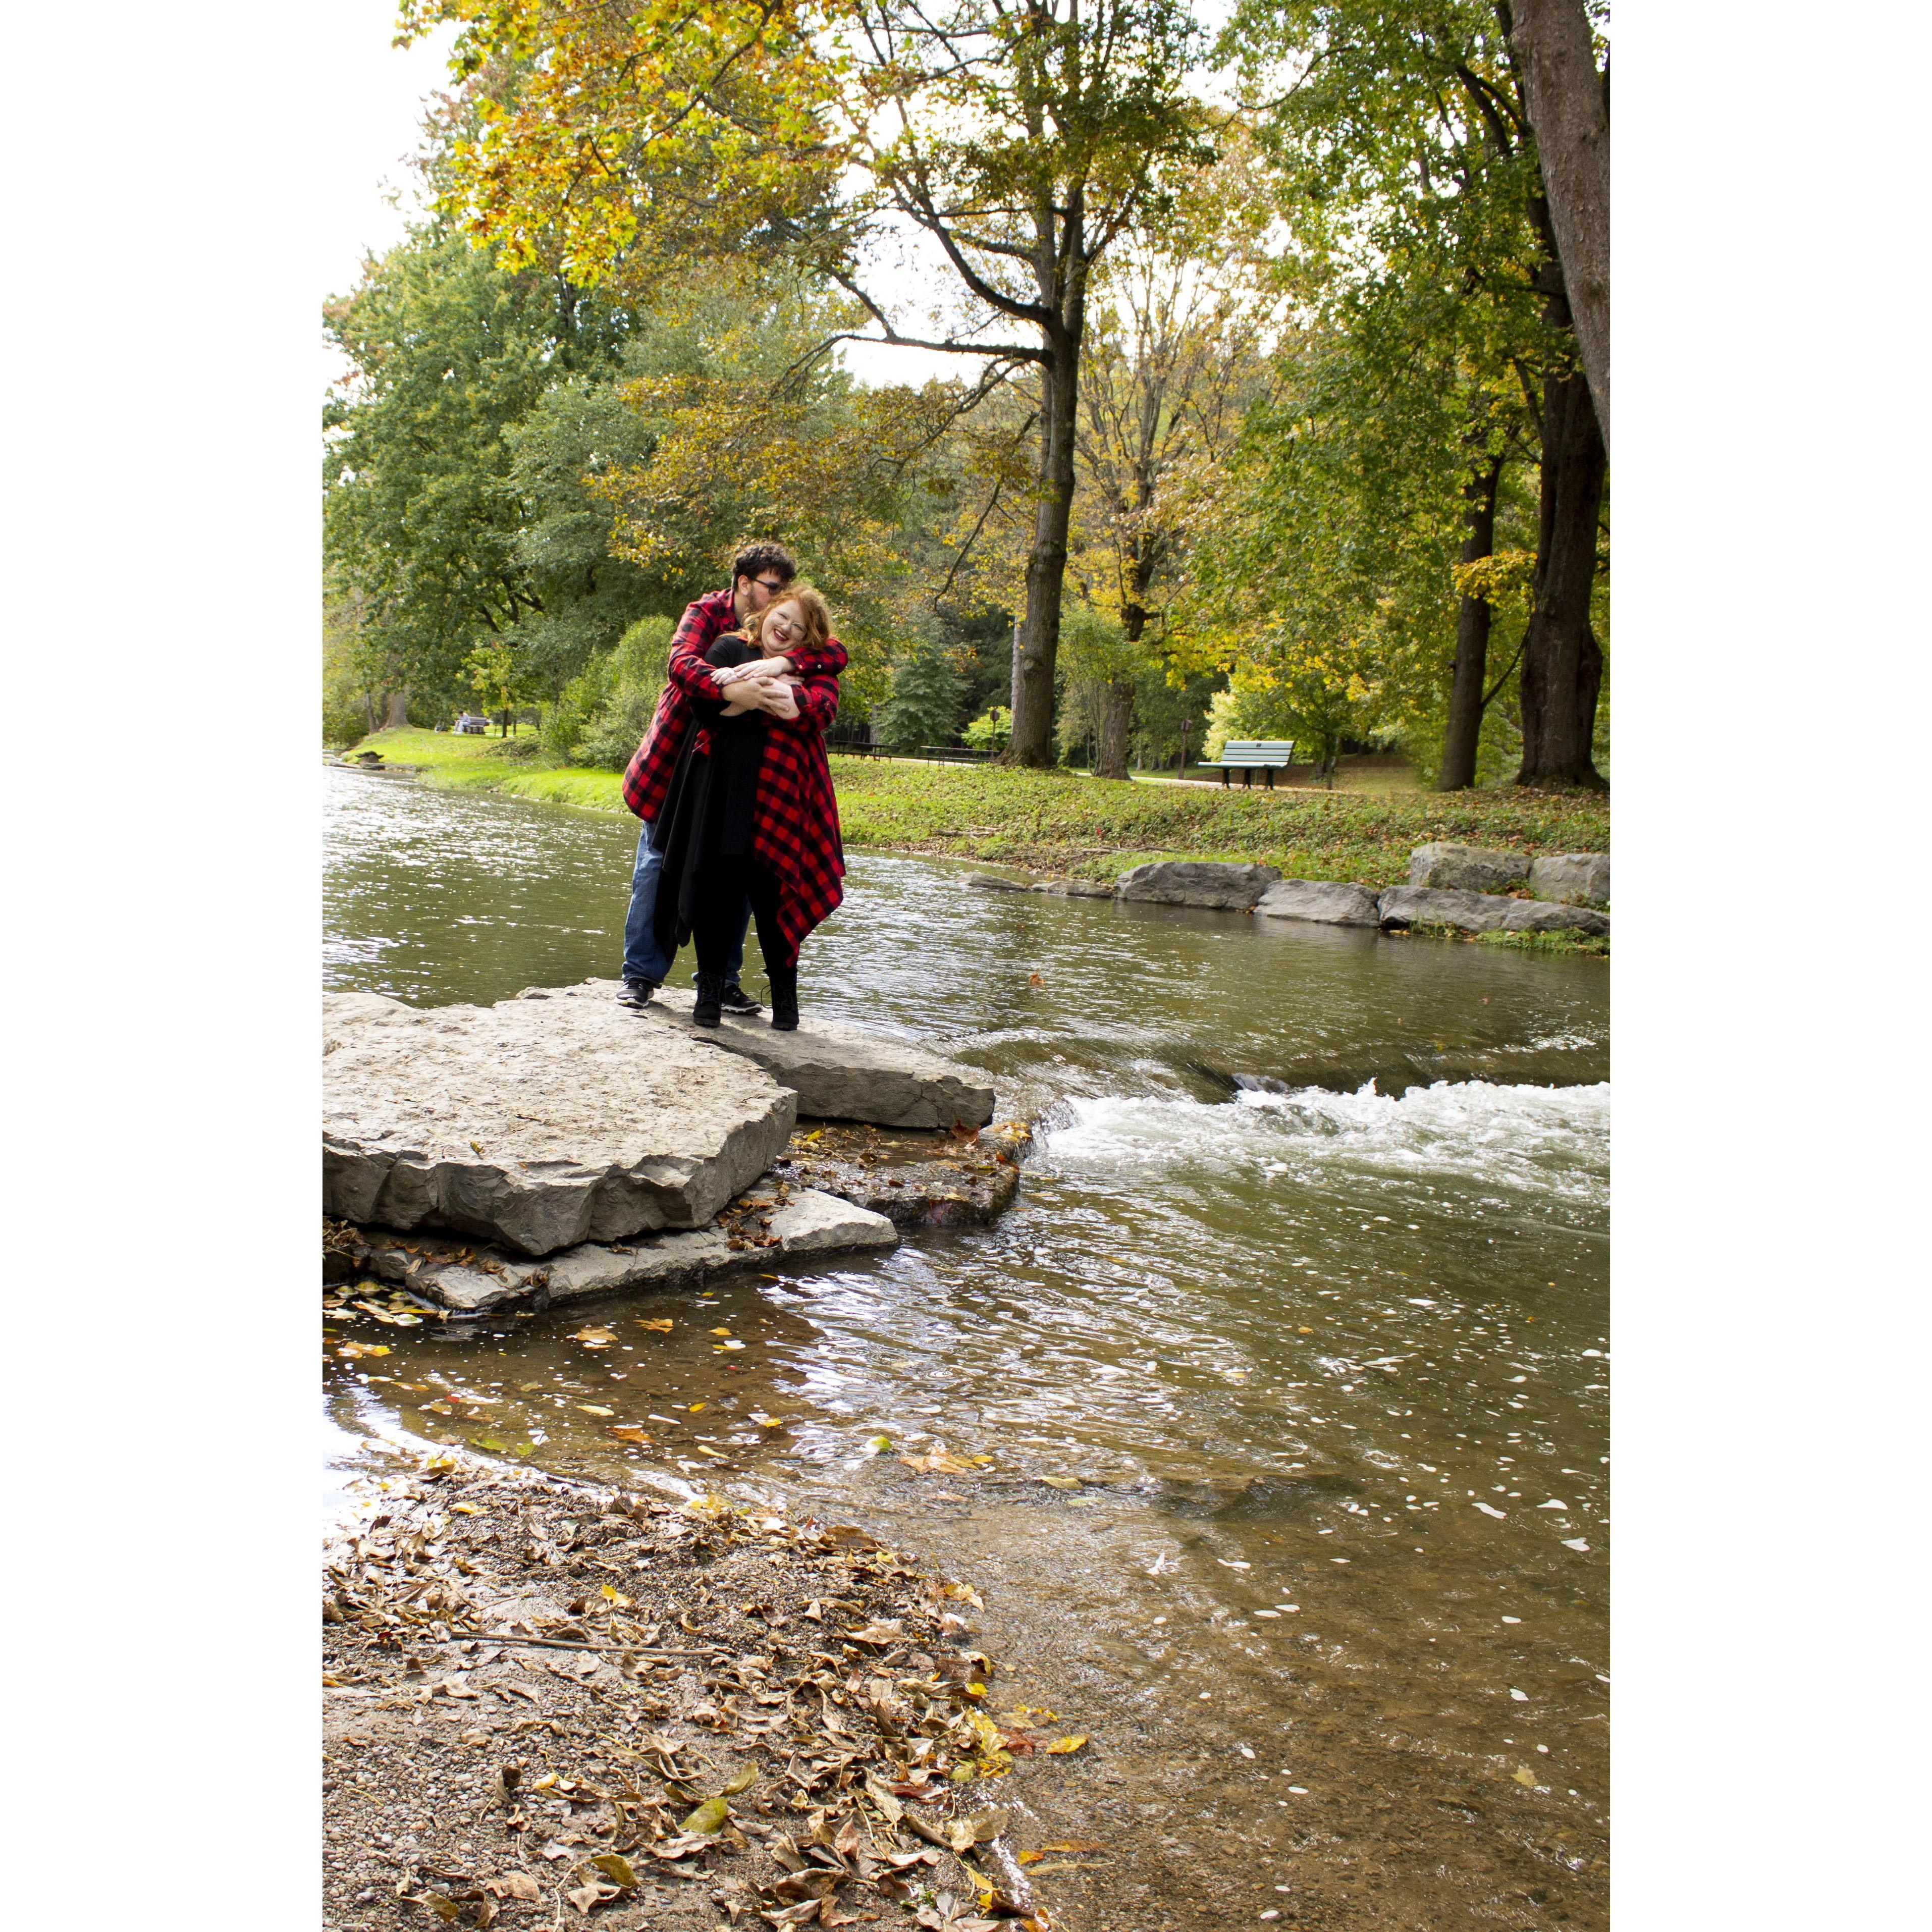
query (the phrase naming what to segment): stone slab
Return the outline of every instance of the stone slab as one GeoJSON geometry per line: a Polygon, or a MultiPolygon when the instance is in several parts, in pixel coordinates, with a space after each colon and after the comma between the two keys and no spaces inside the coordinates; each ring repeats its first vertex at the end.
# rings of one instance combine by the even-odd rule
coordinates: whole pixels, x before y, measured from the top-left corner
{"type": "Polygon", "coordinates": [[[1380,923],[1378,895],[1370,889],[1351,883],[1282,880],[1268,887],[1253,909],[1257,918],[1289,919],[1346,926],[1376,927],[1380,923]]]}
{"type": "Polygon", "coordinates": [[[1117,896],[1124,901],[1250,911],[1269,886],[1281,878],[1277,868],[1260,865],[1188,861],[1157,861],[1134,867],[1120,875],[1116,886],[1117,896]]]}
{"type": "Polygon", "coordinates": [[[1610,861],[1608,854],[1580,853],[1546,855],[1533,861],[1527,878],[1529,888],[1537,898],[1558,902],[1607,905],[1610,898],[1610,861]]]}
{"type": "Polygon", "coordinates": [[[1570,930],[1606,937],[1610,926],[1606,915],[1590,908],[1516,899],[1501,895],[1404,886],[1387,889],[1379,896],[1379,921],[1384,928],[1432,925],[1477,934],[1495,931],[1531,932],[1570,930]]]}
{"type": "Polygon", "coordinates": [[[1529,877],[1530,860],[1520,853],[1438,842],[1423,845],[1412,850],[1407,882],[1408,886],[1477,892],[1503,892],[1523,884],[1529,877]]]}
{"type": "Polygon", "coordinates": [[[465,1244],[442,1235],[408,1236],[376,1228],[352,1230],[357,1268],[455,1312],[475,1313],[584,1300],[604,1295],[695,1287],[742,1267],[770,1269],[774,1262],[850,1251],[890,1249],[900,1240],[892,1220],[818,1190],[766,1189],[740,1197],[714,1226],[644,1235],[632,1243],[584,1244],[534,1260],[497,1246],[465,1244]]]}
{"type": "MultiPolygon", "coordinates": [[[[718,1028],[698,1028],[690,1017],[695,994],[688,990],[665,987],[641,1012],[616,1008],[632,1025],[742,1058],[795,1096],[799,1114],[905,1128],[979,1127],[993,1118],[994,1090],[971,1072],[920,1046],[806,1014],[796,1032],[775,1030],[765,1015],[748,1018],[727,1016],[718,1028]]],[[[593,981],[556,996],[612,1006],[620,982],[593,981]]]]}
{"type": "Polygon", "coordinates": [[[658,1028],[643,1034],[611,1000],[526,1000],[421,1010],[373,994],[334,994],[324,998],[324,1214],[340,1220],[404,1231],[431,1227],[479,1238],[532,1256],[659,1228],[700,1226],[766,1168],[790,1135],[797,1112],[795,1096],[749,1060],[658,1028]]]}

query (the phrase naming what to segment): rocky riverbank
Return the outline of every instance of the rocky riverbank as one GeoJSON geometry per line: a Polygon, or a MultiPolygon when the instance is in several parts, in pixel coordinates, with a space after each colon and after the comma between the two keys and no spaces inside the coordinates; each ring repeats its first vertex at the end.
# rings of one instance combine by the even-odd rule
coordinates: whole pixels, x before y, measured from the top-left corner
{"type": "Polygon", "coordinates": [[[1267,920],[1294,921],[1390,932],[1437,932],[1456,936],[1572,936],[1579,939],[1608,940],[1610,861],[1607,854],[1579,853],[1531,857],[1522,853],[1437,843],[1414,849],[1406,884],[1378,889],[1348,881],[1286,879],[1273,867],[1259,864],[1180,860],[1151,862],[1124,872],[1111,888],[1070,878],[1034,879],[1005,874],[976,874],[966,882],[978,888],[1115,898],[1124,904],[1154,904],[1240,913],[1267,920]]]}
{"type": "Polygon", "coordinates": [[[324,1585],[326,1926],[555,1926],[590,1916],[610,1928],[905,1923],[957,1932],[1039,1932],[1102,1924],[1082,1856],[1100,1847],[1013,1825],[1016,1816],[1064,1812],[1087,1755],[1087,1738],[1000,1689],[1004,1675],[972,1642],[976,1593],[849,1526],[801,1523],[706,1495],[680,1502],[602,1490],[445,1456],[388,1490],[330,1550],[324,1585]]]}

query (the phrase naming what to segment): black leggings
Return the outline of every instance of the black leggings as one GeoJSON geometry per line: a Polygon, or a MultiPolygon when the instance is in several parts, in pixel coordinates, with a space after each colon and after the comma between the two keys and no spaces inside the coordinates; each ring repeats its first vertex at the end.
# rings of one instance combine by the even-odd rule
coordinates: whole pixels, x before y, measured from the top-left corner
{"type": "Polygon", "coordinates": [[[748,899],[756,922],[759,943],[769,974],[795,969],[796,961],[778,925],[777,914],[780,894],[776,878],[750,857],[718,857],[705,865],[694,881],[692,930],[699,972],[724,976],[730,950],[739,934],[741,910],[748,899]]]}

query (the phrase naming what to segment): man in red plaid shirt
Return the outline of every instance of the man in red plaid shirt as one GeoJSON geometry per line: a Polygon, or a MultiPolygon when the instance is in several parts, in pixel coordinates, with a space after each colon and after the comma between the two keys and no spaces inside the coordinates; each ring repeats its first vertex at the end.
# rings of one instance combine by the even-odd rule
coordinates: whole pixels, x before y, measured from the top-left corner
{"type": "MultiPolygon", "coordinates": [[[[689,696],[722,697],[727,694],[704,658],[716,639],[764,608],[795,579],[796,563],[782,545],[766,542],[748,545],[733,559],[731,589],[707,594],[688,604],[670,647],[668,680],[650,728],[624,775],[623,795],[626,806],[642,820],[626,929],[620,1004],[644,1007],[670,972],[671,964],[652,934],[662,858],[652,842],[652,821],[664,797],[694,718],[686,701],[689,696]]],[[[835,638],[822,648],[766,662],[760,669],[767,673],[838,675],[844,670],[848,655],[835,638]]],[[[740,985],[745,931],[751,915],[748,903],[743,909],[722,1005],[725,1012],[754,1016],[762,1010],[740,985]]]]}

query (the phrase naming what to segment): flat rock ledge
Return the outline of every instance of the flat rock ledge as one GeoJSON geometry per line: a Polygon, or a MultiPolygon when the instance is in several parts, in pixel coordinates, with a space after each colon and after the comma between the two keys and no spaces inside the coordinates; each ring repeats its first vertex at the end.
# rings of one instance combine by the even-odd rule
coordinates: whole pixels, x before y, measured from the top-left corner
{"type": "MultiPolygon", "coordinates": [[[[952,1062],[917,1046],[806,1014],[796,1032],[775,1030],[765,1014],[749,1019],[727,1016],[718,1028],[698,1028],[691,1018],[694,993],[668,986],[642,1011],[615,1008],[628,1023],[657,1028],[674,1037],[742,1058],[795,1095],[799,1115],[903,1129],[977,1129],[993,1119],[994,1090],[952,1062]]],[[[580,986],[545,992],[530,988],[520,998],[598,1001],[611,1006],[621,982],[594,980],[580,986]]]]}
{"type": "Polygon", "coordinates": [[[381,995],[348,993],[325,997],[323,1035],[323,1212],[335,1220],[404,1232],[424,1227],[472,1236],[534,1257],[662,1228],[700,1228],[766,1170],[791,1133],[797,1110],[794,1094],[748,1060],[682,1037],[668,1026],[640,1030],[608,998],[417,1009],[381,995]]]}
{"type": "Polygon", "coordinates": [[[751,1190],[730,1204],[714,1224],[694,1230],[657,1232],[628,1243],[584,1243],[538,1259],[436,1235],[416,1236],[378,1228],[331,1228],[326,1234],[356,1271],[399,1285],[422,1299],[464,1315],[538,1307],[628,1292],[688,1289],[748,1266],[768,1270],[777,1263],[845,1252],[891,1249],[901,1238],[891,1220],[827,1193],[779,1184],[751,1190]]]}

